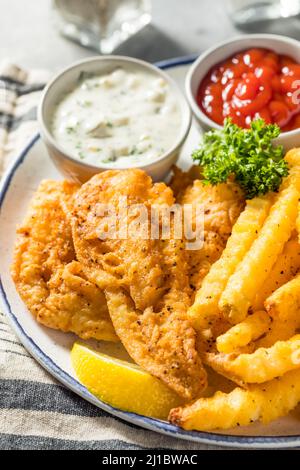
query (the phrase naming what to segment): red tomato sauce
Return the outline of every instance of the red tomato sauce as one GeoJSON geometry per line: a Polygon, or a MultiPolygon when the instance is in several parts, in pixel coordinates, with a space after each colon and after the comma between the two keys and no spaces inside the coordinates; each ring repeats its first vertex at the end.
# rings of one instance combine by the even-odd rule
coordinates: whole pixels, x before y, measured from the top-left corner
{"type": "Polygon", "coordinates": [[[277,123],[283,131],[289,131],[300,127],[300,104],[294,103],[296,97],[300,103],[300,93],[294,93],[300,89],[300,83],[293,83],[300,78],[300,65],[295,60],[288,56],[278,54],[268,49],[254,48],[240,52],[211,68],[200,84],[197,95],[197,102],[202,111],[212,120],[221,125],[226,117],[230,117],[234,123],[244,128],[248,128],[252,120],[261,117],[268,123],[277,123]]]}

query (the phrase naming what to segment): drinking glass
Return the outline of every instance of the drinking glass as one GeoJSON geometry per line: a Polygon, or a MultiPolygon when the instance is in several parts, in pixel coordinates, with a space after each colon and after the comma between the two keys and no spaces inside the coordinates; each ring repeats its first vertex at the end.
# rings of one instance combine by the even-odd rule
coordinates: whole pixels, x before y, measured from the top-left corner
{"type": "Polygon", "coordinates": [[[60,31],[63,35],[79,43],[84,46],[89,47],[105,54],[109,54],[117,47],[131,36],[135,34],[151,21],[151,0],[53,0],[56,20],[60,31]]]}
{"type": "Polygon", "coordinates": [[[300,0],[227,0],[227,7],[230,15],[234,23],[239,26],[255,24],[264,21],[269,21],[294,17],[300,14],[300,0]]]}

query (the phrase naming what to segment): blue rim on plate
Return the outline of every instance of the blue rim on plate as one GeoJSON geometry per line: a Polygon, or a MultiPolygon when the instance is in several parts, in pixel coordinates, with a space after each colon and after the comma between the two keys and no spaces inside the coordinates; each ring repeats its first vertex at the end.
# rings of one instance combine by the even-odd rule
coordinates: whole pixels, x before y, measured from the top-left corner
{"type": "MultiPolygon", "coordinates": [[[[79,382],[55,364],[50,357],[45,354],[41,349],[24,330],[18,321],[17,316],[13,313],[3,286],[0,274],[0,297],[2,301],[5,313],[14,327],[14,330],[24,346],[33,357],[53,376],[71,390],[94,405],[114,416],[130,423],[135,424],[143,428],[154,431],[173,437],[178,438],[192,442],[230,447],[279,448],[295,447],[300,446],[300,435],[280,436],[234,436],[223,434],[210,433],[197,431],[185,431],[178,427],[167,422],[120,410],[100,401],[93,395],[79,382]]],[[[40,137],[38,133],[29,143],[16,160],[8,171],[3,179],[0,190],[0,212],[5,199],[6,195],[18,167],[22,164],[31,148],[36,144],[40,137]]],[[[188,56],[159,62],[155,64],[164,69],[191,64],[196,56],[188,56]]]]}

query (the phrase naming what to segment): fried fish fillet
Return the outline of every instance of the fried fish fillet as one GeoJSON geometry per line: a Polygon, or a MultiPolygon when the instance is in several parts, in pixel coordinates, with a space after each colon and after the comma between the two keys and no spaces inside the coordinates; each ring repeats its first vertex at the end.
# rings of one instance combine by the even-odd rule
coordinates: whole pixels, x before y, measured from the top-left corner
{"type": "Polygon", "coordinates": [[[189,399],[195,397],[206,385],[206,375],[195,347],[195,332],[186,317],[190,291],[183,241],[172,237],[165,239],[149,238],[149,223],[152,207],[170,207],[174,202],[173,192],[163,183],[153,184],[150,177],[140,170],[131,170],[122,171],[108,171],[95,176],[81,187],[75,196],[72,222],[73,236],[77,257],[84,267],[87,277],[105,291],[111,318],[116,331],[128,352],[137,364],[162,380],[180,395],[189,399]],[[110,231],[111,225],[120,230],[115,238],[110,231]],[[125,235],[123,224],[125,220],[128,230],[125,235]],[[140,217],[142,211],[144,217],[140,217]]]}
{"type": "Polygon", "coordinates": [[[98,287],[87,279],[79,263],[76,259],[72,238],[71,228],[64,209],[69,203],[78,186],[72,183],[46,180],[41,183],[34,197],[25,221],[18,230],[18,239],[16,244],[13,263],[11,268],[12,276],[19,294],[31,312],[39,322],[48,327],[68,332],[72,332],[85,339],[92,338],[113,341],[118,340],[110,319],[104,294],[98,287]]]}
{"type": "MultiPolygon", "coordinates": [[[[195,296],[201,286],[213,263],[219,259],[225,247],[234,225],[245,204],[245,200],[243,194],[238,185],[230,181],[226,183],[213,186],[204,184],[199,175],[193,167],[185,176],[178,168],[171,183],[175,187],[177,195],[176,201],[180,204],[194,206],[201,205],[204,213],[204,223],[203,244],[199,249],[186,251],[190,286],[192,290],[191,299],[191,309],[195,303],[195,296]]],[[[216,337],[226,332],[231,325],[220,316],[217,316],[217,320],[210,324],[206,330],[202,332],[197,332],[197,349],[201,355],[204,351],[216,350],[216,337]]],[[[192,323],[194,328],[198,325],[193,325],[193,317],[189,316],[190,308],[188,311],[188,317],[192,323]]]]}
{"type": "Polygon", "coordinates": [[[230,182],[213,186],[204,184],[201,180],[196,179],[178,194],[177,201],[181,204],[192,204],[190,205],[202,204],[204,212],[204,243],[200,250],[187,251],[191,286],[194,291],[200,288],[202,281],[212,265],[221,255],[226,245],[227,240],[231,234],[232,228],[236,221],[245,204],[244,195],[237,184],[230,182]]]}
{"type": "Polygon", "coordinates": [[[182,197],[182,196],[189,186],[192,186],[193,182],[196,180],[202,179],[202,172],[200,166],[193,166],[187,171],[182,170],[178,167],[174,165],[172,168],[172,177],[169,186],[170,186],[177,201],[179,201],[182,197]]]}

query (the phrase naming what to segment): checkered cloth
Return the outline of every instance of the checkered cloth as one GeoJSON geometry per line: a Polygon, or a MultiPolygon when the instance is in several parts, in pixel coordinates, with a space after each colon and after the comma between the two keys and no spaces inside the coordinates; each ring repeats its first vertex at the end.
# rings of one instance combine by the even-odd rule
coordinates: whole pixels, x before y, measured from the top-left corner
{"type": "MultiPolygon", "coordinates": [[[[29,354],[19,342],[0,310],[0,449],[150,449],[212,449],[216,447],[193,444],[164,436],[135,427],[113,417],[85,401],[67,389],[50,376],[29,354]]],[[[36,107],[41,91],[49,75],[43,71],[33,71],[27,72],[13,65],[5,64],[0,67],[0,175],[7,168],[37,130],[36,115],[36,107]]]]}

